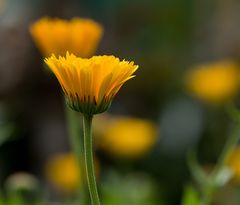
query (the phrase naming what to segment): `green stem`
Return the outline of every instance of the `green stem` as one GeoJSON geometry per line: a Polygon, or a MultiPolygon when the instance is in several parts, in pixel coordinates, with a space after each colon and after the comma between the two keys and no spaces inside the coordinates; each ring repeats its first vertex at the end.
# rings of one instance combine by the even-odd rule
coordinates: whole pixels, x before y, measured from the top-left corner
{"type": "Polygon", "coordinates": [[[216,177],[225,165],[229,157],[236,145],[240,137],[240,124],[239,119],[237,123],[237,124],[234,130],[232,135],[229,138],[226,143],[220,156],[214,171],[212,175],[216,177]]]}
{"type": "Polygon", "coordinates": [[[214,192],[213,188],[211,183],[210,183],[206,185],[206,188],[205,186],[203,192],[202,205],[210,205],[212,200],[212,196],[214,192]]]}
{"type": "Polygon", "coordinates": [[[83,140],[80,136],[81,136],[81,131],[79,114],[76,112],[70,109],[65,102],[65,112],[67,119],[68,131],[69,133],[71,146],[74,154],[77,160],[78,165],[80,172],[80,178],[78,192],[77,198],[78,202],[82,205],[86,205],[87,203],[87,196],[85,187],[86,184],[84,179],[86,179],[85,174],[86,173],[84,163],[84,157],[83,140]]]}
{"type": "Polygon", "coordinates": [[[100,205],[99,197],[98,194],[96,181],[94,173],[93,155],[92,142],[92,120],[93,116],[91,115],[86,115],[85,113],[84,118],[84,145],[85,157],[85,161],[87,176],[89,190],[92,203],[92,205],[100,205]]]}
{"type": "Polygon", "coordinates": [[[227,161],[231,153],[237,144],[240,137],[240,126],[239,113],[236,113],[235,119],[237,119],[236,124],[236,126],[232,134],[228,139],[223,149],[215,168],[211,176],[211,180],[209,182],[203,189],[203,194],[202,205],[210,205],[212,200],[212,196],[216,187],[216,186],[214,183],[216,178],[222,170],[226,164],[227,161]]]}

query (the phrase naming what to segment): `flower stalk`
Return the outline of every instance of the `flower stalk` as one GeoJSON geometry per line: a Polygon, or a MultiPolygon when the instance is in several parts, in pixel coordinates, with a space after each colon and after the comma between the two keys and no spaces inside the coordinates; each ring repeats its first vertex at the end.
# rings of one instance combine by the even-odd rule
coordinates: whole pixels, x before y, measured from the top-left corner
{"type": "Polygon", "coordinates": [[[213,185],[212,183],[208,183],[204,188],[203,193],[202,201],[201,205],[210,205],[212,200],[212,198],[214,191],[213,185]]]}
{"type": "Polygon", "coordinates": [[[86,174],[84,162],[84,154],[83,139],[79,138],[81,131],[79,124],[80,119],[78,113],[69,108],[65,102],[65,111],[70,139],[71,146],[77,162],[77,164],[79,168],[80,174],[80,178],[78,190],[77,195],[77,200],[80,204],[84,205],[88,204],[87,203],[86,183],[85,178],[86,180],[86,174]]]}
{"type": "Polygon", "coordinates": [[[100,202],[98,194],[96,181],[94,171],[93,155],[92,140],[92,121],[93,117],[92,115],[84,114],[84,122],[83,120],[84,128],[84,147],[85,161],[87,177],[88,185],[89,190],[92,203],[92,205],[100,205],[100,202]]]}
{"type": "Polygon", "coordinates": [[[216,184],[217,178],[222,170],[223,170],[230,155],[234,149],[238,142],[240,138],[240,117],[239,112],[238,112],[231,107],[229,109],[231,112],[232,117],[236,120],[236,126],[232,134],[228,139],[224,147],[217,163],[208,183],[203,188],[203,192],[202,205],[210,205],[212,200],[213,195],[217,186],[216,184]]]}
{"type": "Polygon", "coordinates": [[[237,123],[236,128],[234,130],[232,135],[231,135],[226,143],[224,148],[217,163],[216,167],[214,171],[214,176],[217,176],[222,169],[225,165],[227,160],[228,160],[230,155],[234,149],[240,137],[240,120],[239,120],[235,123],[237,123]]]}

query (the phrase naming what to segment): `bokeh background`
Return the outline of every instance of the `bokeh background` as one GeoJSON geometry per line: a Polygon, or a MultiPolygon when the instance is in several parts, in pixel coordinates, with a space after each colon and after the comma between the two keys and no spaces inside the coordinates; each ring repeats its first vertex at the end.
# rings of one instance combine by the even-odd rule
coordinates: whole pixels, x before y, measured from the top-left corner
{"type": "MultiPolygon", "coordinates": [[[[96,135],[96,156],[99,169],[98,177],[101,196],[104,205],[140,204],[151,205],[172,205],[181,204],[182,199],[185,188],[188,184],[193,182],[187,163],[187,155],[190,149],[196,150],[200,163],[208,169],[215,163],[232,127],[232,122],[225,109],[223,103],[207,102],[193,95],[186,85],[186,76],[189,71],[200,65],[211,62],[221,62],[230,59],[237,67],[240,55],[240,16],[239,12],[240,4],[238,0],[147,0],[134,0],[130,1],[122,0],[90,0],[86,1],[68,0],[0,0],[0,152],[0,178],[2,193],[8,187],[6,182],[12,174],[22,172],[31,174],[36,178],[46,199],[50,201],[61,201],[65,200],[60,190],[53,185],[46,175],[46,166],[48,160],[57,154],[69,152],[70,148],[61,91],[57,81],[45,68],[42,56],[30,36],[29,27],[36,20],[44,16],[63,18],[82,17],[93,19],[104,26],[104,34],[96,54],[115,55],[122,59],[132,60],[139,65],[136,78],[128,82],[118,94],[106,115],[98,116],[94,122],[96,135]],[[109,144],[97,143],[106,130],[111,129],[111,123],[128,117],[140,119],[145,123],[151,123],[150,134],[151,143],[142,154],[132,156],[132,149],[137,146],[145,125],[136,126],[135,133],[127,133],[125,138],[120,136],[121,130],[133,128],[132,121],[123,123],[122,127],[110,130],[111,135],[118,134],[109,144]],[[116,152],[111,150],[114,143],[122,145],[116,152]],[[136,140],[128,142],[128,137],[136,140]]],[[[215,204],[226,204],[223,200],[228,200],[229,196],[237,199],[238,185],[229,185],[224,192],[217,197],[215,204]]],[[[238,93],[235,91],[233,102],[238,105],[238,93]]],[[[209,88],[216,82],[210,80],[209,88]]]]}

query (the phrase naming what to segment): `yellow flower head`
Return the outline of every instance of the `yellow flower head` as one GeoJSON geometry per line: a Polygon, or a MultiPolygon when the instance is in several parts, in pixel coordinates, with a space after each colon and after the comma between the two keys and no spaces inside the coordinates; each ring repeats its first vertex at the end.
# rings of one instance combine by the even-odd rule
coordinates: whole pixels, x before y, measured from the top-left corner
{"type": "MultiPolygon", "coordinates": [[[[80,178],[82,177],[75,156],[71,153],[63,153],[55,156],[54,156],[47,161],[46,168],[46,175],[49,181],[57,188],[61,191],[68,193],[76,191],[79,185],[79,183],[82,179],[80,178]]],[[[99,172],[99,166],[98,161],[94,160],[95,169],[97,176],[99,172]]]]}
{"type": "MultiPolygon", "coordinates": [[[[156,142],[157,138],[157,127],[153,122],[139,118],[125,117],[118,117],[107,122],[107,126],[105,123],[104,131],[99,135],[98,142],[100,147],[107,152],[112,155],[119,158],[126,159],[133,159],[138,158],[142,156],[148,152],[153,146],[156,142]]],[[[99,120],[101,122],[101,116],[99,120]]]]}
{"type": "Polygon", "coordinates": [[[36,22],[30,26],[30,32],[36,44],[39,48],[43,55],[47,57],[51,56],[53,53],[58,56],[59,55],[65,55],[66,51],[67,51],[81,57],[91,57],[95,52],[103,33],[103,29],[101,25],[89,19],[78,18],[74,18],[70,20],[60,20],[62,19],[44,17],[36,22]]]}
{"type": "Polygon", "coordinates": [[[49,58],[45,58],[45,62],[50,68],[56,76],[58,80],[61,85],[66,97],[67,102],[70,107],[75,110],[87,114],[95,114],[103,112],[109,107],[111,102],[113,98],[124,83],[128,80],[135,76],[131,75],[137,70],[138,66],[133,64],[135,63],[126,61],[125,60],[121,61],[117,58],[113,56],[95,56],[89,59],[79,58],[72,54],[67,53],[66,57],[62,57],[56,58],[54,54],[49,58]]]}
{"type": "Polygon", "coordinates": [[[238,67],[234,62],[228,61],[223,61],[221,62],[211,63],[197,66],[187,74],[186,81],[187,87],[194,95],[198,97],[202,100],[206,102],[213,103],[220,103],[225,102],[232,99],[236,94],[238,90],[239,84],[239,76],[240,72],[239,72],[238,67]]]}
{"type": "Polygon", "coordinates": [[[236,184],[240,184],[240,146],[237,146],[232,152],[228,160],[227,164],[231,169],[233,172],[233,182],[238,183],[236,184]]]}

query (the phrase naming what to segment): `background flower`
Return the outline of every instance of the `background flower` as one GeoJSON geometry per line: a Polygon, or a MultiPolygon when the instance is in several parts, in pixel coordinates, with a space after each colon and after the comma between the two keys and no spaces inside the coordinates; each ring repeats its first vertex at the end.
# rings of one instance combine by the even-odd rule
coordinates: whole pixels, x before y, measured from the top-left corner
{"type": "Polygon", "coordinates": [[[68,51],[80,57],[91,57],[95,52],[101,39],[103,33],[103,29],[101,25],[94,21],[89,19],[79,18],[74,18],[70,20],[66,20],[55,18],[44,17],[40,19],[30,26],[30,31],[33,39],[40,50],[44,56],[49,57],[53,53],[58,56],[61,55],[65,55],[67,50],[68,51]]]}
{"type": "MultiPolygon", "coordinates": [[[[79,181],[82,180],[82,177],[78,167],[77,162],[74,155],[71,153],[60,153],[55,155],[48,159],[45,166],[45,170],[46,176],[49,182],[57,189],[63,192],[68,193],[72,193],[76,191],[78,186],[79,186],[79,181]]],[[[95,170],[96,176],[99,176],[100,170],[100,168],[99,163],[97,159],[94,160],[95,170]]]]}
{"type": "Polygon", "coordinates": [[[100,147],[111,156],[124,159],[132,159],[139,158],[143,156],[152,149],[156,142],[157,138],[157,129],[156,125],[152,122],[148,120],[140,118],[132,117],[127,117],[123,116],[113,117],[108,118],[100,117],[96,120],[97,128],[99,136],[97,139],[97,141],[100,147]]]}
{"type": "Polygon", "coordinates": [[[59,154],[49,159],[46,165],[46,175],[49,181],[56,187],[61,190],[65,192],[71,192],[75,191],[79,184],[79,181],[82,180],[80,174],[76,159],[75,159],[74,155],[73,155],[69,153],[65,153],[63,154],[59,154]]]}
{"type": "Polygon", "coordinates": [[[188,72],[186,78],[186,82],[188,90],[194,95],[206,102],[213,103],[221,103],[226,102],[232,100],[239,90],[239,83],[240,75],[239,66],[235,62],[229,61],[219,61],[221,62],[216,62],[205,64],[198,65],[188,72]]]}

